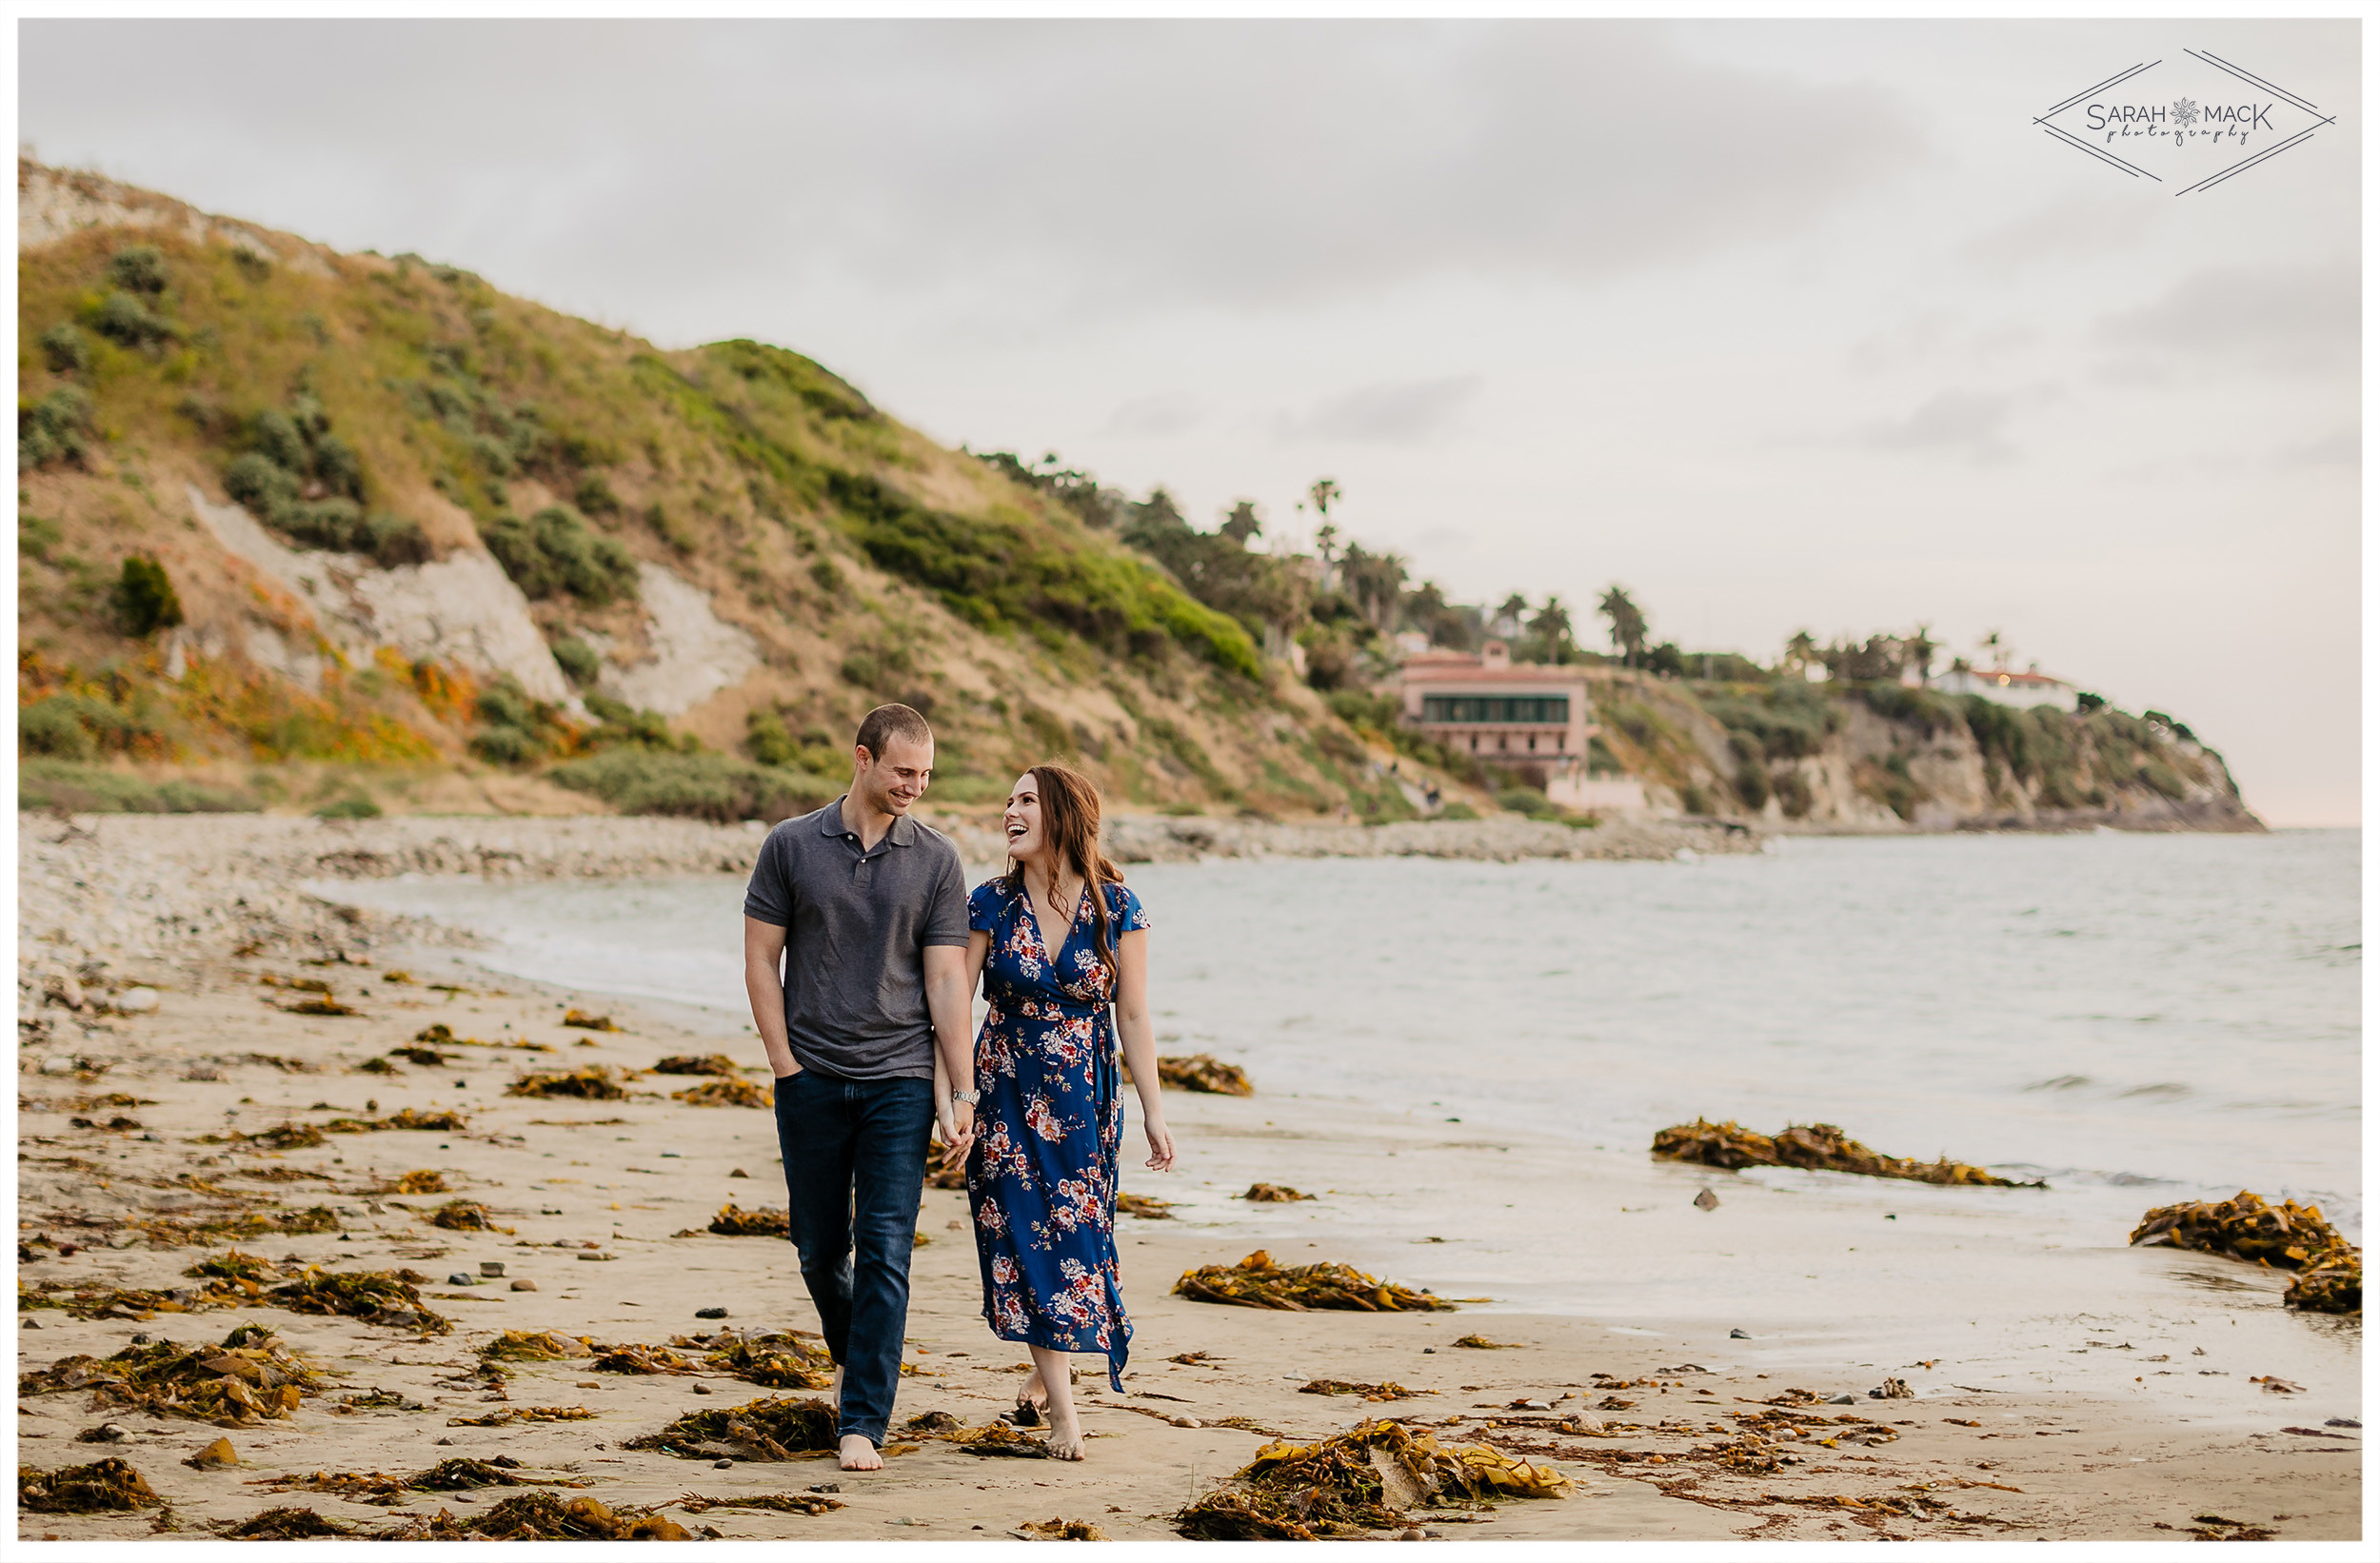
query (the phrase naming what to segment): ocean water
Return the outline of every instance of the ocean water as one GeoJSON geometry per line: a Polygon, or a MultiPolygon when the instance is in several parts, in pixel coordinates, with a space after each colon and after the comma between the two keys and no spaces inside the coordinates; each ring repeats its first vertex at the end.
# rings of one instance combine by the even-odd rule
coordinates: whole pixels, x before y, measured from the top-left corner
{"type": "MultiPolygon", "coordinates": [[[[1640,1154],[1656,1128],[1700,1116],[1773,1132],[1790,1122],[1829,1121],[1890,1155],[1953,1157],[2053,1184],[2043,1216],[2103,1233],[2149,1205],[2247,1189],[2315,1202],[2360,1241],[2360,833],[2296,830],[2255,838],[2124,835],[1784,840],[1757,856],[1642,863],[1324,860],[1134,865],[1128,875],[1152,913],[1152,995],[1162,1052],[1204,1051],[1245,1066],[1266,1093],[1640,1154]]],[[[490,941],[472,958],[490,969],[561,985],[701,1007],[730,1028],[745,1014],[740,965],[740,880],[702,879],[518,884],[420,879],[321,886],[345,899],[469,926],[490,941]]]]}

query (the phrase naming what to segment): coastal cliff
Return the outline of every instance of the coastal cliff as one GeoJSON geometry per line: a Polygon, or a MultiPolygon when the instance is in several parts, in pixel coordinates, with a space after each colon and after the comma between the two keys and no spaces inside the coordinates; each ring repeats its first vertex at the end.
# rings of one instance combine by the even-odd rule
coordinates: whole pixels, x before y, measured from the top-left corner
{"type": "Polygon", "coordinates": [[[1737,683],[1668,680],[1616,668],[1597,668],[1588,675],[1606,748],[1618,766],[1642,780],[1655,808],[1749,821],[1785,831],[2037,830],[2260,831],[2218,753],[2200,742],[2188,726],[2157,712],[2135,716],[2104,705],[2073,712],[2047,705],[2027,709],[1896,683],[1737,683]]]}

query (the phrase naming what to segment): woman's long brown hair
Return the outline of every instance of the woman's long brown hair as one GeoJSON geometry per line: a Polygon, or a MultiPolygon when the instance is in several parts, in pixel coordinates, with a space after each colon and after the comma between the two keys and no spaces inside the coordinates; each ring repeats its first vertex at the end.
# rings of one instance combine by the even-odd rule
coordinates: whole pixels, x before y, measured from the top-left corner
{"type": "MultiPolygon", "coordinates": [[[[1095,920],[1095,951],[1108,976],[1111,995],[1118,982],[1114,940],[1105,886],[1123,881],[1120,870],[1098,849],[1101,813],[1099,793],[1089,779],[1062,764],[1045,764],[1030,767],[1027,774],[1034,779],[1043,832],[1061,864],[1071,868],[1083,881],[1095,920]]],[[[1008,880],[1017,892],[1023,892],[1021,865],[1013,861],[1008,880]]]]}

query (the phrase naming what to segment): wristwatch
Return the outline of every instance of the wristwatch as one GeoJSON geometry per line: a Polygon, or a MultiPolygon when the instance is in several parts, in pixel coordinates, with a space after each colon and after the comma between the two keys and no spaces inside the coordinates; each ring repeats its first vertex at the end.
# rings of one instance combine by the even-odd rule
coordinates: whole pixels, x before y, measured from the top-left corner
{"type": "Polygon", "coordinates": [[[981,1090],[957,1091],[950,1092],[950,1099],[954,1102],[974,1106],[980,1103],[981,1090]]]}

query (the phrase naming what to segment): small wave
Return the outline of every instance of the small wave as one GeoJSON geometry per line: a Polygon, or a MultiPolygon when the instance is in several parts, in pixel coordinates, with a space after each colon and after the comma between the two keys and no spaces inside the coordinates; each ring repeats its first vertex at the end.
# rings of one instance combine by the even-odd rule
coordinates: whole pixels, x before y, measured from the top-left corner
{"type": "Polygon", "coordinates": [[[2192,1088],[2184,1084],[2173,1082],[2157,1082],[2129,1089],[2118,1094],[2120,1098],[2143,1098],[2164,1100],[2173,1100],[2192,1095],[2192,1088]]]}
{"type": "Polygon", "coordinates": [[[2073,1074],[2066,1074],[2033,1082],[2022,1088],[2028,1092],[2050,1090],[2065,1091],[2085,1088],[2093,1083],[2090,1077],[2073,1074]]]}

